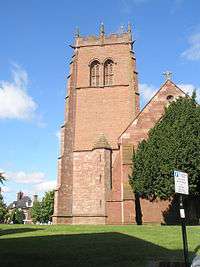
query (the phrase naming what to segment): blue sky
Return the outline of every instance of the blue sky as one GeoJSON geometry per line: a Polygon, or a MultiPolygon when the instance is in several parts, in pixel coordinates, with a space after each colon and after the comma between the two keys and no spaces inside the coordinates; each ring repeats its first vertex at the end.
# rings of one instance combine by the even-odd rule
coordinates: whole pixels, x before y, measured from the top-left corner
{"type": "Polygon", "coordinates": [[[0,127],[1,152],[0,157],[0,169],[6,173],[8,179],[3,188],[5,201],[9,202],[15,199],[17,191],[21,190],[30,195],[37,192],[41,197],[43,192],[54,186],[57,173],[57,159],[59,152],[58,130],[63,121],[64,113],[64,98],[66,94],[66,78],[68,74],[68,66],[72,51],[69,46],[73,41],[73,36],[76,26],[79,26],[81,35],[98,34],[99,24],[104,21],[106,33],[118,32],[121,26],[126,26],[129,21],[133,26],[133,34],[136,41],[134,48],[136,53],[142,104],[143,105],[160,86],[163,82],[162,72],[169,69],[173,72],[173,80],[184,89],[190,93],[195,87],[200,92],[200,19],[199,15],[200,1],[196,0],[113,0],[73,1],[61,0],[57,1],[21,0],[17,1],[7,0],[0,2],[1,15],[0,20],[0,127]]]}

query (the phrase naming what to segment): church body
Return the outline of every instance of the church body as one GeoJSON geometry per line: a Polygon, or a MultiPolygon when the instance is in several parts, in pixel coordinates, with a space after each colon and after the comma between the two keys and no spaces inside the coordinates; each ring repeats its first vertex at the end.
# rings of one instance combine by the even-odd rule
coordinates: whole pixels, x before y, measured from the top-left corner
{"type": "MultiPolygon", "coordinates": [[[[128,180],[128,176],[131,172],[132,157],[133,149],[136,149],[140,141],[148,137],[148,132],[162,116],[165,106],[172,100],[185,94],[168,78],[146,106],[140,111],[139,105],[138,76],[132,38],[131,29],[120,34],[105,35],[103,25],[101,27],[99,36],[80,37],[78,33],[73,47],[74,51],[70,65],[70,72],[68,78],[68,94],[66,99],[64,124],[61,128],[61,154],[58,160],[58,181],[55,196],[53,223],[82,224],[124,224],[135,223],[135,198],[128,180]]],[[[165,201],[150,202],[146,200],[141,200],[142,218],[143,222],[162,222],[162,212],[167,209],[169,203],[165,201]]]]}

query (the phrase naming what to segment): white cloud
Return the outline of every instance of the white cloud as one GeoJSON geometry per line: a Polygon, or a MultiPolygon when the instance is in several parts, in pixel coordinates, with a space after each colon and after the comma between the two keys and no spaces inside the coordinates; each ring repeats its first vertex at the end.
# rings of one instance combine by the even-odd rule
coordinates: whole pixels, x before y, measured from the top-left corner
{"type": "Polygon", "coordinates": [[[43,182],[45,178],[45,174],[42,172],[37,172],[27,173],[23,171],[18,171],[20,172],[9,172],[6,174],[6,178],[11,181],[13,181],[17,183],[30,184],[34,184],[38,183],[43,182]]]}
{"type": "Polygon", "coordinates": [[[28,76],[26,71],[15,64],[16,65],[13,65],[12,75],[13,81],[0,81],[0,119],[19,119],[24,120],[30,119],[32,118],[37,107],[37,105],[32,98],[28,95],[27,91],[28,81],[28,76]]]}
{"type": "MultiPolygon", "coordinates": [[[[149,85],[145,83],[143,84],[139,84],[139,90],[141,97],[142,103],[144,104],[150,100],[154,95],[157,91],[158,89],[153,85],[149,85]]],[[[197,101],[200,102],[200,87],[196,87],[195,85],[191,84],[187,84],[181,83],[183,84],[177,84],[177,86],[185,92],[185,93],[190,95],[191,96],[193,91],[196,90],[197,97],[197,101]]]]}
{"type": "Polygon", "coordinates": [[[196,89],[194,85],[192,84],[177,84],[178,87],[182,89],[185,93],[191,95],[194,90],[196,89]]]}
{"type": "Polygon", "coordinates": [[[182,53],[181,56],[189,60],[196,61],[196,60],[200,60],[200,33],[196,33],[196,34],[191,35],[188,40],[189,46],[190,44],[189,48],[182,53]]]}
{"type": "Polygon", "coordinates": [[[41,198],[45,192],[55,189],[57,184],[56,180],[52,180],[48,179],[47,178],[46,174],[42,172],[31,172],[29,173],[24,171],[14,172],[10,172],[8,171],[3,173],[5,173],[6,182],[6,186],[4,185],[0,186],[2,188],[2,192],[5,198],[6,203],[9,203],[15,200],[17,192],[21,191],[26,195],[30,196],[31,198],[34,194],[38,194],[41,198]],[[12,193],[10,194],[8,196],[8,193],[12,193]]]}
{"type": "Polygon", "coordinates": [[[6,186],[2,186],[1,189],[2,193],[9,193],[13,191],[8,187],[6,186]]]}
{"type": "Polygon", "coordinates": [[[196,85],[190,84],[177,84],[178,87],[182,89],[185,93],[191,96],[194,90],[196,90],[197,98],[198,103],[200,100],[200,88],[195,86],[196,85]]]}
{"type": "Polygon", "coordinates": [[[147,83],[142,83],[144,84],[139,84],[139,90],[142,100],[145,102],[149,101],[153,96],[156,92],[157,90],[155,86],[146,84],[147,83]]]}
{"type": "Polygon", "coordinates": [[[56,181],[54,180],[52,181],[48,181],[42,182],[38,184],[37,183],[34,187],[34,190],[37,192],[46,192],[52,190],[56,188],[56,181]]]}

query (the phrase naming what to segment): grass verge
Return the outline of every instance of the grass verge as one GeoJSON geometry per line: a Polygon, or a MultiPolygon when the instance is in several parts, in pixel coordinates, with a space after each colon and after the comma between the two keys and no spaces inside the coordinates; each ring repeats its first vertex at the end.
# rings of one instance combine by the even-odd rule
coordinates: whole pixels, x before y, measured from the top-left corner
{"type": "MultiPolygon", "coordinates": [[[[39,267],[44,266],[98,266],[96,267],[104,266],[109,267],[130,266],[141,267],[146,266],[148,261],[154,260],[181,261],[183,258],[181,232],[180,226],[158,226],[153,225],[139,226],[134,225],[122,226],[91,226],[87,225],[75,226],[68,226],[64,225],[54,226],[14,225],[0,225],[0,265],[3,267],[11,266],[13,267],[18,266],[22,267],[29,266],[35,266],[39,267]]],[[[192,258],[194,250],[200,245],[200,227],[187,227],[188,239],[190,255],[192,258]]]]}

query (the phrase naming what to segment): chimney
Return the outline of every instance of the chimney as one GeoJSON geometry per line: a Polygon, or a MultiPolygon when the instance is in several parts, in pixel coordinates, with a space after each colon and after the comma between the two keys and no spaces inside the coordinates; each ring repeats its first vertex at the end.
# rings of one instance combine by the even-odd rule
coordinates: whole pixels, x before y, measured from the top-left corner
{"type": "Polygon", "coordinates": [[[22,199],[23,195],[23,191],[22,193],[21,191],[17,193],[17,201],[22,199]]]}
{"type": "Polygon", "coordinates": [[[37,202],[38,200],[38,195],[36,194],[34,195],[33,196],[33,202],[37,202]]]}

